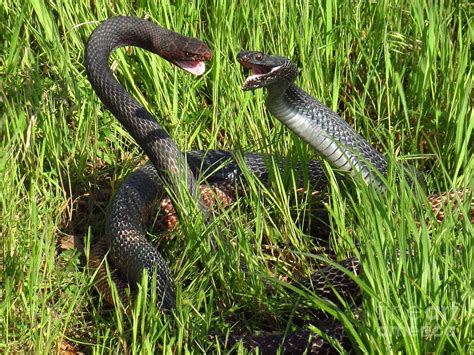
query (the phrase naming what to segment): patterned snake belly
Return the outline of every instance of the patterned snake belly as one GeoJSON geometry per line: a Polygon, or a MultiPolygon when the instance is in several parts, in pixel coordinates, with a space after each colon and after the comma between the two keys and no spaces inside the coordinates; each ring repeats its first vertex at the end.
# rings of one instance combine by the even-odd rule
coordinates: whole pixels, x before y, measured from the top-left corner
{"type": "MultiPolygon", "coordinates": [[[[146,217],[152,206],[163,197],[165,186],[178,201],[182,201],[180,185],[185,180],[187,193],[198,202],[203,214],[207,216],[206,201],[196,182],[196,176],[208,171],[206,182],[214,186],[224,186],[232,194],[237,182],[245,184],[241,170],[230,152],[216,150],[207,152],[195,151],[183,155],[171,138],[148,111],[130,95],[114,77],[108,65],[109,56],[116,48],[129,45],[139,47],[157,54],[170,62],[195,75],[201,75],[205,69],[204,62],[212,57],[212,52],[202,41],[167,30],[142,19],[131,17],[115,17],[105,21],[92,33],[86,46],[85,63],[89,81],[106,108],[110,110],[143,149],[151,162],[130,175],[117,191],[107,215],[105,235],[97,242],[93,250],[91,263],[92,267],[99,267],[106,254],[108,261],[117,271],[112,275],[121,299],[126,299],[126,287],[140,283],[145,270],[150,285],[155,274],[160,306],[167,312],[176,308],[176,297],[173,277],[166,261],[147,239],[145,235],[146,217]]],[[[379,185],[380,179],[386,172],[386,159],[377,152],[342,119],[296,86],[291,82],[296,76],[295,67],[284,57],[267,56],[257,52],[243,52],[238,58],[242,65],[252,69],[255,75],[247,80],[244,89],[267,87],[269,92],[267,106],[271,112],[312,146],[333,165],[354,175],[361,174],[368,183],[379,185]],[[274,81],[284,78],[283,85],[274,81]]],[[[291,334],[239,337],[232,337],[231,345],[239,340],[248,348],[260,348],[263,353],[273,353],[279,348],[288,353],[313,352],[330,352],[332,347],[319,336],[305,331],[291,334]]],[[[338,269],[329,267],[319,271],[308,280],[314,289],[324,297],[330,297],[333,286],[348,290],[347,295],[357,291],[350,277],[338,269]]],[[[259,154],[248,154],[243,157],[248,170],[263,182],[268,179],[266,157],[259,154]]],[[[326,179],[320,162],[312,161],[306,168],[313,188],[320,191],[326,184],[326,179]]],[[[338,340],[345,348],[350,348],[350,344],[340,324],[334,323],[320,329],[338,340]]],[[[360,272],[360,265],[356,259],[349,259],[343,263],[345,268],[356,273],[360,272]]],[[[111,301],[106,279],[99,277],[98,288],[105,293],[106,300],[111,301]]],[[[434,201],[440,200],[435,196],[434,201]]]]}

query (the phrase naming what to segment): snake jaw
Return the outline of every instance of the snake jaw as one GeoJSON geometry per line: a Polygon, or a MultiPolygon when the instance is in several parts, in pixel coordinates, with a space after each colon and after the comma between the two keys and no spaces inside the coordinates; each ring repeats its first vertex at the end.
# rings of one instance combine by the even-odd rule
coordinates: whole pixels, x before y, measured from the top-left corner
{"type": "Polygon", "coordinates": [[[197,76],[202,75],[205,71],[206,67],[204,61],[184,61],[174,60],[173,63],[174,64],[183,69],[197,76]]]}
{"type": "Polygon", "coordinates": [[[272,67],[258,66],[250,66],[249,70],[251,70],[253,74],[245,79],[242,89],[245,91],[251,90],[265,86],[265,82],[271,82],[274,77],[273,73],[279,70],[281,66],[272,67]]]}

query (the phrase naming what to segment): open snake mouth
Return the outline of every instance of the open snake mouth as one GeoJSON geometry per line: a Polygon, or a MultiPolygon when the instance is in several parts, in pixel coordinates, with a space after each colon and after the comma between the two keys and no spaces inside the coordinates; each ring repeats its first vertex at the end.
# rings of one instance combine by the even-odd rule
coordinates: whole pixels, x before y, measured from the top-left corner
{"type": "Polygon", "coordinates": [[[204,61],[180,61],[176,60],[172,63],[187,71],[197,76],[202,75],[205,71],[206,66],[204,61]]]}
{"type": "Polygon", "coordinates": [[[243,60],[239,63],[243,66],[245,72],[251,71],[252,75],[248,76],[245,81],[243,85],[244,89],[254,87],[258,83],[264,80],[265,78],[270,77],[272,73],[278,70],[282,66],[268,66],[249,63],[249,62],[243,60]]]}

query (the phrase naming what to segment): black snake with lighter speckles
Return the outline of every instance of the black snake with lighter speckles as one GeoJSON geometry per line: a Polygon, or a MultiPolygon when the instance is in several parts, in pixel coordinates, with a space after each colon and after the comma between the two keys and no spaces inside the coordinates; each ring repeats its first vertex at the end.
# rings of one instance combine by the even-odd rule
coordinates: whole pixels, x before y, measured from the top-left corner
{"type": "MultiPolygon", "coordinates": [[[[196,75],[203,74],[205,67],[203,62],[213,57],[210,49],[200,40],[183,36],[142,19],[131,17],[115,17],[105,21],[92,33],[87,44],[85,56],[85,67],[92,86],[104,104],[115,116],[143,149],[151,162],[130,175],[117,191],[107,216],[105,236],[98,241],[92,253],[92,266],[99,267],[106,254],[109,262],[118,270],[112,275],[122,299],[126,298],[125,286],[140,283],[144,270],[148,272],[149,282],[156,273],[158,294],[161,308],[171,312],[176,306],[176,297],[173,277],[166,261],[147,239],[145,235],[146,218],[151,208],[164,194],[164,186],[168,187],[178,201],[183,201],[181,184],[185,181],[187,193],[198,202],[203,214],[207,217],[207,208],[196,182],[196,176],[205,172],[214,171],[206,177],[207,184],[234,189],[237,181],[242,181],[242,173],[230,152],[216,150],[188,152],[185,157],[171,138],[148,111],[130,95],[114,77],[108,63],[110,55],[116,48],[129,45],[139,47],[157,54],[174,64],[196,75]]],[[[255,52],[242,52],[238,58],[242,65],[253,70],[255,75],[246,80],[245,90],[266,86],[269,90],[267,105],[270,111],[313,146],[335,166],[353,173],[358,171],[370,183],[378,182],[375,170],[383,174],[387,171],[384,157],[378,153],[346,123],[333,112],[290,82],[297,76],[294,67],[286,58],[268,56],[255,52]]],[[[246,348],[259,348],[264,353],[274,353],[279,347],[287,353],[316,352],[330,352],[332,348],[322,337],[307,331],[288,334],[238,337],[233,335],[226,346],[241,341],[246,348]]],[[[331,298],[333,288],[341,287],[340,293],[347,296],[358,292],[355,284],[349,276],[337,268],[329,267],[317,271],[306,283],[322,296],[331,298]]],[[[248,170],[264,181],[268,178],[266,157],[259,154],[248,154],[243,157],[248,170]]],[[[350,348],[350,343],[340,324],[334,322],[319,327],[322,331],[338,340],[345,348],[350,348]]],[[[320,190],[326,182],[320,162],[310,162],[307,169],[313,187],[320,190]]],[[[354,273],[359,273],[360,265],[357,259],[348,259],[341,264],[354,273]]],[[[106,281],[103,276],[98,282],[98,288],[107,293],[106,281]]],[[[110,293],[105,299],[111,301],[110,293]]]]}

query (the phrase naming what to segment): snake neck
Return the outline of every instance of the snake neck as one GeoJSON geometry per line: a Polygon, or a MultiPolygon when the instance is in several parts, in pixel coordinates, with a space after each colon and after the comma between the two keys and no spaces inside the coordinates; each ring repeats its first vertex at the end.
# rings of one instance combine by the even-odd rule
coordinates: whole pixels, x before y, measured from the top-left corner
{"type": "Polygon", "coordinates": [[[293,83],[283,84],[279,83],[268,86],[268,95],[266,101],[266,106],[273,115],[311,146],[336,169],[349,173],[354,176],[361,175],[366,182],[377,186],[381,186],[379,174],[386,175],[387,169],[386,159],[379,153],[345,121],[332,111],[293,83]]]}
{"type": "Polygon", "coordinates": [[[158,123],[151,113],[147,111],[143,105],[133,98],[115,78],[109,66],[109,58],[112,52],[117,48],[125,46],[136,46],[156,53],[160,51],[158,43],[166,41],[168,36],[172,36],[174,33],[142,19],[130,17],[116,17],[106,21],[93,32],[86,46],[85,59],[85,64],[88,76],[92,86],[103,103],[114,115],[142,148],[155,167],[171,186],[175,193],[180,193],[178,177],[186,176],[188,189],[193,197],[198,197],[198,190],[193,176],[185,161],[184,157],[172,139],[158,123]]]}
{"type": "Polygon", "coordinates": [[[134,46],[149,50],[151,41],[153,36],[164,37],[170,32],[158,26],[152,26],[146,21],[136,18],[115,17],[106,21],[93,32],[86,46],[85,59],[85,64],[89,80],[97,94],[107,109],[113,113],[130,133],[136,132],[135,136],[143,141],[146,136],[145,132],[140,132],[137,119],[155,121],[155,124],[150,124],[150,126],[159,126],[149,112],[143,113],[146,109],[128,93],[125,89],[115,78],[109,66],[109,59],[112,52],[119,47],[130,46],[134,46]]]}

